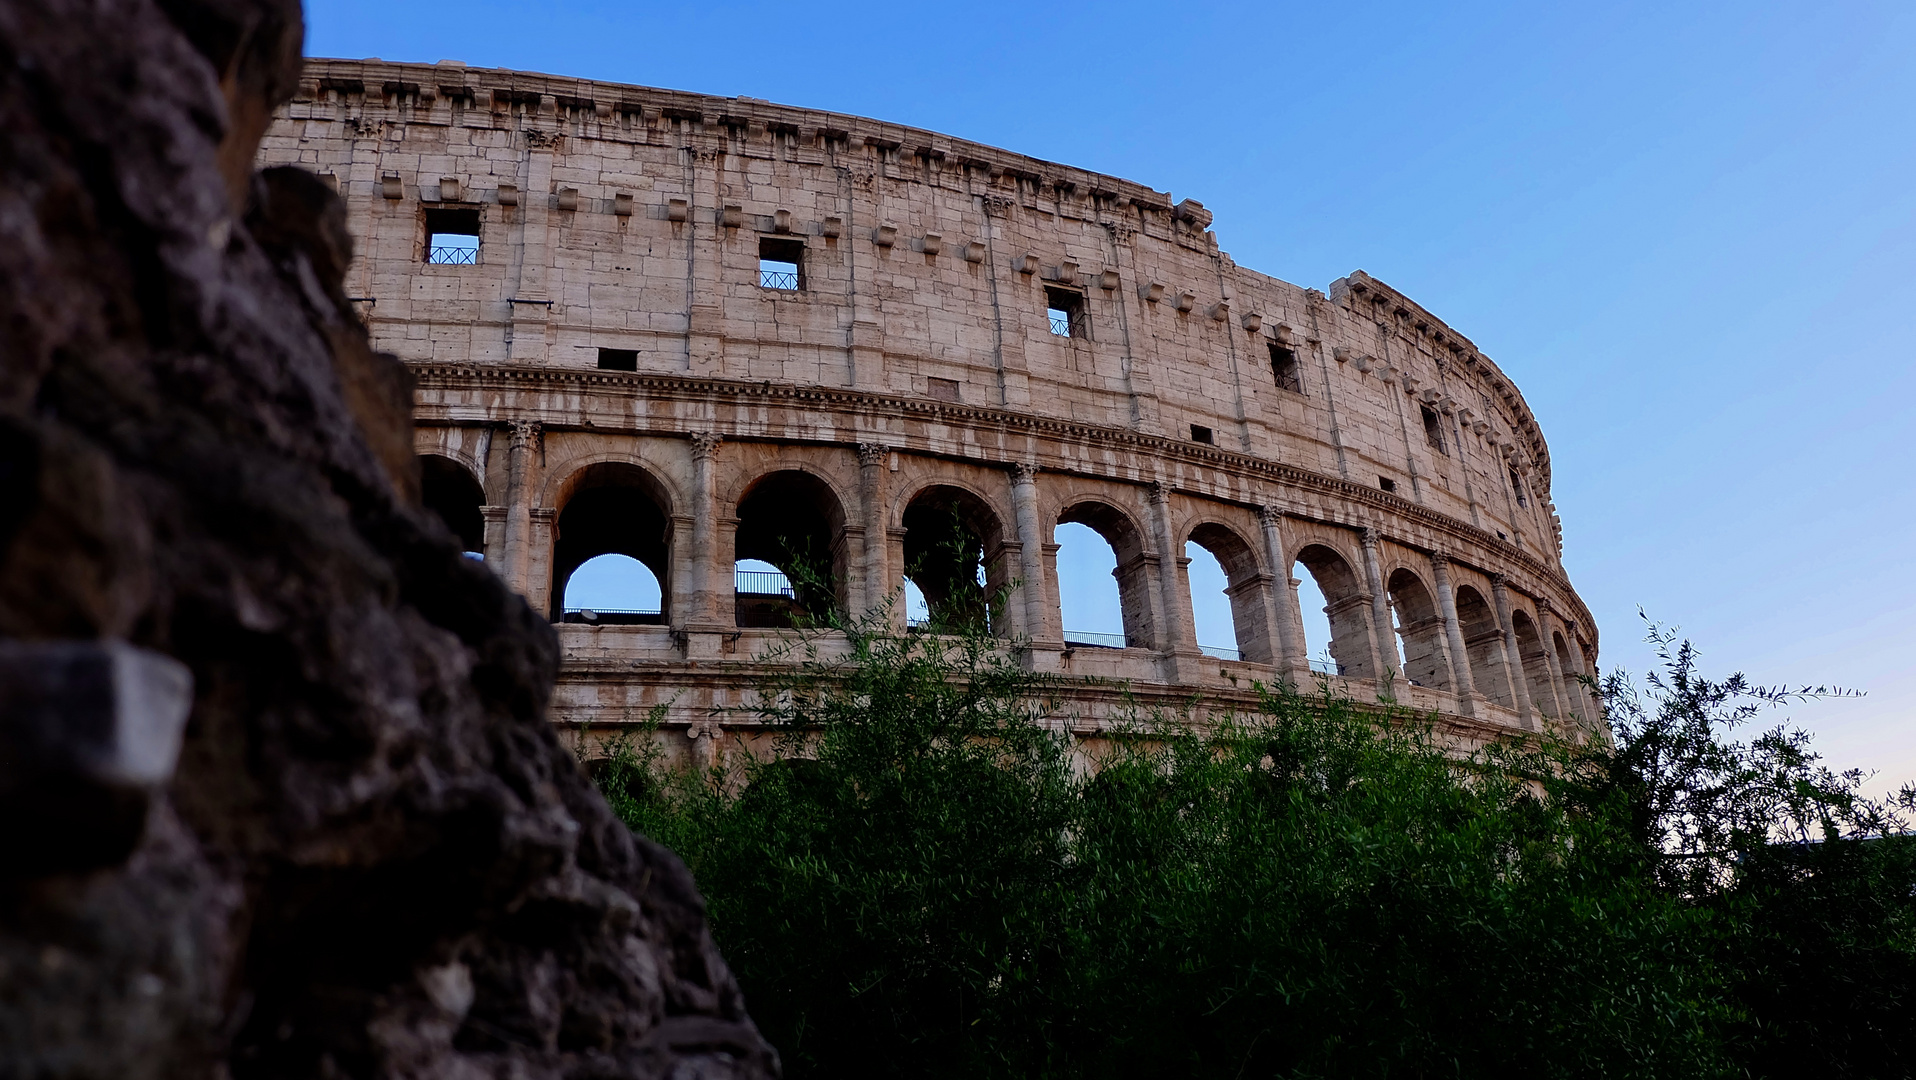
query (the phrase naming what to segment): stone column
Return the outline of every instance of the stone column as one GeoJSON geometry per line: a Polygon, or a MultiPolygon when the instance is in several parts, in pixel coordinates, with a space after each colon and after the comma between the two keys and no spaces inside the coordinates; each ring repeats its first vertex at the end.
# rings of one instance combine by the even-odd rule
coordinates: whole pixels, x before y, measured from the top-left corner
{"type": "Polygon", "coordinates": [[[1458,712],[1466,716],[1476,716],[1476,693],[1468,655],[1457,614],[1453,589],[1448,573],[1448,558],[1443,552],[1432,552],[1430,559],[1441,613],[1445,626],[1452,680],[1458,712]]]}
{"type": "MultiPolygon", "coordinates": [[[[1599,737],[1607,740],[1606,722],[1601,705],[1593,696],[1590,691],[1579,682],[1575,690],[1582,715],[1599,737]]],[[[1565,624],[1566,640],[1571,650],[1580,675],[1586,675],[1594,679],[1598,676],[1584,651],[1574,624],[1565,624]]]]}
{"type": "Polygon", "coordinates": [[[557,614],[564,598],[551,595],[556,584],[552,579],[552,562],[557,509],[550,507],[532,507],[529,512],[529,542],[525,573],[527,581],[525,595],[535,610],[544,613],[557,614]]]}
{"type": "Polygon", "coordinates": [[[519,208],[521,248],[517,277],[507,301],[507,335],[510,359],[520,363],[546,364],[552,304],[547,278],[552,255],[549,242],[555,138],[550,133],[528,127],[525,132],[528,147],[525,186],[519,208]]]}
{"type": "Polygon", "coordinates": [[[484,532],[482,552],[489,567],[502,576],[505,563],[505,546],[504,541],[509,510],[508,505],[483,505],[480,509],[484,526],[484,532]]]}
{"type": "Polygon", "coordinates": [[[539,422],[527,420],[509,421],[510,440],[507,497],[503,558],[499,570],[500,575],[511,588],[523,595],[527,593],[531,535],[531,504],[534,494],[536,460],[542,448],[542,429],[539,422]]]}
{"type": "Polygon", "coordinates": [[[1307,651],[1301,634],[1301,616],[1297,590],[1301,582],[1290,575],[1291,561],[1281,531],[1281,513],[1272,506],[1263,506],[1258,509],[1267,560],[1273,569],[1273,583],[1270,595],[1273,623],[1276,629],[1278,648],[1275,660],[1280,676],[1298,687],[1309,686],[1310,680],[1307,651]]]}
{"type": "Polygon", "coordinates": [[[1365,527],[1360,534],[1366,576],[1372,599],[1372,612],[1379,665],[1375,674],[1381,691],[1387,675],[1400,681],[1404,678],[1401,655],[1393,628],[1392,611],[1387,590],[1381,575],[1378,553],[1379,535],[1375,528],[1365,527]]]}
{"type": "Polygon", "coordinates": [[[1580,713],[1576,710],[1574,701],[1568,699],[1562,670],[1553,643],[1557,632],[1557,621],[1554,611],[1546,600],[1540,600],[1539,604],[1540,632],[1547,670],[1553,694],[1551,705],[1555,710],[1554,716],[1561,722],[1581,721],[1580,713]]]}
{"type": "Polygon", "coordinates": [[[1198,650],[1185,612],[1188,602],[1188,589],[1184,582],[1182,547],[1176,537],[1169,500],[1171,492],[1170,484],[1155,480],[1149,490],[1160,555],[1158,566],[1158,591],[1161,615],[1158,648],[1168,659],[1166,675],[1168,681],[1191,682],[1197,670],[1193,662],[1202,655],[1198,650]]]}
{"type": "Polygon", "coordinates": [[[717,434],[699,432],[689,436],[694,475],[691,502],[692,520],[690,550],[685,563],[688,577],[682,629],[685,634],[688,657],[716,656],[720,650],[719,634],[733,629],[733,619],[720,617],[718,569],[715,561],[718,557],[715,458],[721,439],[717,434]]]}
{"type": "Polygon", "coordinates": [[[1498,573],[1491,576],[1495,610],[1504,639],[1505,666],[1511,682],[1512,699],[1516,704],[1520,721],[1527,727],[1534,730],[1538,727],[1533,706],[1530,700],[1519,647],[1514,630],[1510,600],[1505,575],[1498,573]]]}
{"type": "MultiPolygon", "coordinates": [[[[887,517],[888,465],[892,448],[880,443],[860,443],[858,447],[863,519],[863,545],[856,615],[867,616],[888,597],[891,584],[888,568],[887,517]]],[[[897,603],[903,604],[902,595],[897,603]]]]}
{"type": "Polygon", "coordinates": [[[1032,646],[1028,654],[1031,665],[1040,670],[1055,670],[1062,643],[1047,640],[1048,612],[1051,605],[1044,559],[1045,540],[1038,502],[1035,479],[1037,468],[1034,464],[1019,462],[1012,467],[1011,493],[1015,526],[1019,541],[1019,573],[1022,580],[1018,590],[1024,613],[1024,631],[1032,646]]]}

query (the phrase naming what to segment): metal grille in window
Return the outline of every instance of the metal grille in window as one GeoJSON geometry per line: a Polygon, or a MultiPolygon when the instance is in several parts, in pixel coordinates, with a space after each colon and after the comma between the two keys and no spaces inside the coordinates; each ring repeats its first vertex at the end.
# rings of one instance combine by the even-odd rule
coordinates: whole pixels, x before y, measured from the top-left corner
{"type": "Polygon", "coordinates": [[[462,244],[435,244],[429,249],[428,262],[432,264],[445,265],[475,265],[478,251],[475,237],[473,242],[470,246],[462,244]]]}
{"type": "Polygon", "coordinates": [[[794,598],[795,593],[792,584],[784,573],[773,571],[759,571],[735,570],[735,593],[750,595],[774,595],[794,598]]]}
{"type": "Polygon", "coordinates": [[[760,262],[760,283],[762,288],[796,291],[799,287],[798,267],[794,264],[764,260],[760,262]]]}
{"type": "Polygon", "coordinates": [[[1054,335],[1064,337],[1086,337],[1086,325],[1083,296],[1075,291],[1046,287],[1047,313],[1050,332],[1054,335]]]}

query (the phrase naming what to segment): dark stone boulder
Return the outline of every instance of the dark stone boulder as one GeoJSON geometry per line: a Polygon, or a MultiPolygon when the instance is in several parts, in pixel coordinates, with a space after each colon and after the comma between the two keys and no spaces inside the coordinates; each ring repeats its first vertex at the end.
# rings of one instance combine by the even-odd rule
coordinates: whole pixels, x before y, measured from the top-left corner
{"type": "Polygon", "coordinates": [[[778,1071],[706,929],[701,898],[676,857],[623,828],[544,718],[559,656],[554,633],[418,505],[407,377],[399,363],[372,352],[339,287],[351,248],[338,200],[315,179],[295,170],[252,171],[257,138],[298,77],[301,13],[289,0],[18,0],[0,5],[0,634],[0,813],[0,1077],[763,1077],[778,1071]]]}

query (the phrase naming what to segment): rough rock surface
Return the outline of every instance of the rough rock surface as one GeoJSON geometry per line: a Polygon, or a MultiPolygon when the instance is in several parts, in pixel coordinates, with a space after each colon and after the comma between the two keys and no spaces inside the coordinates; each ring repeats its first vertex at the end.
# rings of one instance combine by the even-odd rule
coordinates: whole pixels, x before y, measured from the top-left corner
{"type": "Polygon", "coordinates": [[[350,242],[337,200],[316,179],[293,170],[251,171],[258,136],[297,78],[301,14],[288,0],[12,0],[0,5],[0,632],[14,642],[121,640],[184,662],[195,686],[176,772],[140,806],[128,844],[82,835],[99,816],[13,809],[0,829],[35,833],[40,850],[107,854],[54,870],[0,865],[0,1076],[39,1077],[758,1077],[778,1071],[706,929],[701,901],[682,863],[616,821],[543,718],[558,652],[550,629],[416,504],[407,379],[399,365],[370,351],[338,285],[350,242]]]}

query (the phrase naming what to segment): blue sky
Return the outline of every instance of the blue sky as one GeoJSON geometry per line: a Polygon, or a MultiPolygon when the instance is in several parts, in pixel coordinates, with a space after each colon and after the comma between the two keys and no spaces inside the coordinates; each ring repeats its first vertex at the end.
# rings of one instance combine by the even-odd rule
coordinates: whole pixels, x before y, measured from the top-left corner
{"type": "Polygon", "coordinates": [[[308,53],[504,66],[808,105],[899,121],[1133,179],[1210,206],[1221,245],[1243,265],[1317,288],[1359,267],[1410,294],[1475,341],[1522,387],[1550,442],[1571,578],[1600,621],[1604,666],[1646,667],[1636,608],[1683,627],[1718,673],[1740,667],[1762,682],[1831,682],[1867,690],[1868,697],[1792,708],[1833,763],[1881,770],[1883,783],[1916,778],[1916,592],[1911,321],[1916,300],[1916,7],[1907,3],[1186,5],[928,4],[688,5],[315,2],[309,6],[308,53]]]}

